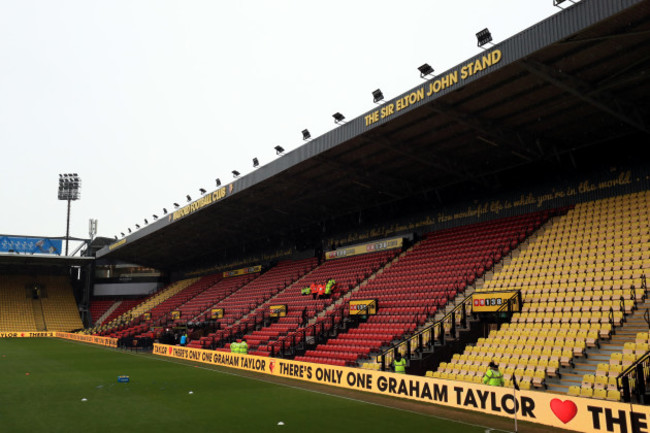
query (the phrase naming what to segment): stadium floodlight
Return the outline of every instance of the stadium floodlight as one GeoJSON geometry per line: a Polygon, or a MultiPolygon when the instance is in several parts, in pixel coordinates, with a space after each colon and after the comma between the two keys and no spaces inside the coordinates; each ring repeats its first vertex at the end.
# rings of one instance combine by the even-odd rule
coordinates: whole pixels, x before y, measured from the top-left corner
{"type": "Polygon", "coordinates": [[[203,195],[206,193],[206,190],[202,188],[199,189],[199,190],[202,196],[203,195]]]}
{"type": "Polygon", "coordinates": [[[492,36],[488,28],[486,28],[476,33],[477,41],[477,45],[478,47],[482,47],[493,40],[492,36]]]}
{"type": "Polygon", "coordinates": [[[418,68],[420,75],[421,78],[425,78],[426,76],[433,75],[434,71],[434,69],[427,63],[425,63],[419,67],[418,68]]]}
{"type": "Polygon", "coordinates": [[[256,157],[252,159],[253,167],[256,168],[259,166],[259,162],[258,157],[257,159],[256,157]]]}
{"type": "MultiPolygon", "coordinates": [[[[562,3],[564,3],[565,0],[553,0],[553,5],[561,9],[563,9],[558,6],[562,3]]],[[[577,3],[576,2],[572,0],[568,0],[573,4],[577,3]]]]}
{"type": "Polygon", "coordinates": [[[188,202],[191,202],[192,200],[190,195],[188,195],[190,194],[186,195],[186,198],[188,202]]]}
{"type": "Polygon", "coordinates": [[[332,116],[335,120],[335,123],[338,124],[342,122],[345,118],[346,117],[339,112],[337,112],[332,115],[332,116]]]}
{"type": "Polygon", "coordinates": [[[216,185],[217,187],[221,186],[221,183],[220,178],[216,178],[216,185]]]}
{"type": "Polygon", "coordinates": [[[59,174],[58,199],[61,200],[67,201],[67,211],[66,234],[66,249],[65,254],[68,255],[69,234],[71,201],[75,201],[80,199],[81,180],[77,173],[59,174]]]}
{"type": "Polygon", "coordinates": [[[177,209],[181,206],[177,203],[173,203],[174,207],[177,209]]]}
{"type": "Polygon", "coordinates": [[[236,171],[238,170],[233,170],[232,173],[234,178],[236,178],[240,176],[240,172],[236,171]]]}
{"type": "Polygon", "coordinates": [[[120,233],[122,237],[126,237],[125,236],[124,232],[122,232],[120,233]]]}
{"type": "Polygon", "coordinates": [[[152,215],[154,220],[157,220],[158,218],[159,217],[155,214],[152,215]]]}
{"type": "Polygon", "coordinates": [[[140,229],[141,228],[140,225],[136,223],[135,225],[136,229],[140,229]]]}
{"type": "Polygon", "coordinates": [[[148,220],[145,218],[144,221],[145,224],[149,224],[148,220]]]}
{"type": "Polygon", "coordinates": [[[384,96],[381,90],[380,89],[376,89],[376,90],[372,92],[373,100],[374,103],[377,103],[383,100],[384,100],[384,96]]]}
{"type": "Polygon", "coordinates": [[[311,137],[311,135],[307,128],[302,131],[303,139],[304,140],[309,140],[311,137]]]}
{"type": "Polygon", "coordinates": [[[126,229],[128,229],[128,232],[129,234],[133,232],[132,231],[130,227],[126,229]]]}
{"type": "Polygon", "coordinates": [[[165,216],[168,212],[166,208],[163,208],[163,213],[165,216]]]}
{"type": "Polygon", "coordinates": [[[284,153],[285,149],[281,146],[278,145],[274,147],[275,151],[276,151],[276,155],[280,155],[284,153]]]}
{"type": "Polygon", "coordinates": [[[114,238],[116,241],[118,239],[117,235],[115,235],[114,238]]]}

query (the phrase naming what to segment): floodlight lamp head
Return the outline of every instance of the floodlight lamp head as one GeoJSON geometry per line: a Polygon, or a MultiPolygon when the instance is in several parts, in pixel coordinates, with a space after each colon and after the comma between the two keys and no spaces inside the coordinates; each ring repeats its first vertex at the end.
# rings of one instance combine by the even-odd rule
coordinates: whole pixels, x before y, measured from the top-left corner
{"type": "Polygon", "coordinates": [[[158,218],[159,217],[155,214],[152,215],[154,220],[157,220],[158,218]]]}
{"type": "Polygon", "coordinates": [[[190,195],[186,195],[186,198],[189,203],[191,200],[192,200],[190,195]]]}
{"type": "Polygon", "coordinates": [[[489,43],[493,40],[492,36],[488,28],[486,28],[476,33],[477,41],[477,47],[481,47],[489,43]]]}
{"type": "Polygon", "coordinates": [[[167,214],[168,212],[166,208],[163,208],[163,214],[167,214]]]}
{"type": "Polygon", "coordinates": [[[234,178],[236,178],[240,176],[240,172],[236,171],[238,170],[233,170],[232,173],[234,178]]]}
{"type": "Polygon", "coordinates": [[[372,92],[373,100],[374,103],[377,103],[383,100],[384,98],[383,92],[379,89],[376,89],[376,90],[372,92]]]}
{"type": "Polygon", "coordinates": [[[434,73],[434,69],[427,63],[425,63],[419,67],[418,68],[421,78],[431,75],[434,73]]]}
{"type": "Polygon", "coordinates": [[[181,206],[177,203],[173,203],[173,204],[175,208],[179,208],[181,206]]]}
{"type": "Polygon", "coordinates": [[[203,195],[206,193],[206,190],[202,188],[199,189],[199,190],[202,196],[203,195]]]}
{"type": "Polygon", "coordinates": [[[283,147],[279,145],[278,145],[273,148],[276,150],[276,155],[280,155],[284,153],[284,151],[285,151],[283,147]]]}
{"type": "Polygon", "coordinates": [[[341,112],[337,112],[332,115],[332,116],[335,120],[335,124],[336,122],[337,124],[341,122],[345,119],[345,116],[340,113],[341,112]]]}
{"type": "Polygon", "coordinates": [[[144,221],[145,224],[149,224],[148,220],[145,218],[144,221]]]}
{"type": "Polygon", "coordinates": [[[257,159],[256,157],[252,159],[254,169],[255,168],[259,166],[259,162],[258,157],[257,159]]]}
{"type": "Polygon", "coordinates": [[[135,225],[136,229],[140,229],[140,225],[136,223],[135,225]]]}
{"type": "Polygon", "coordinates": [[[309,140],[311,137],[311,135],[308,129],[304,129],[302,132],[303,138],[303,140],[309,140]]]}
{"type": "Polygon", "coordinates": [[[216,185],[217,187],[222,185],[221,184],[220,178],[216,178],[216,185]]]}

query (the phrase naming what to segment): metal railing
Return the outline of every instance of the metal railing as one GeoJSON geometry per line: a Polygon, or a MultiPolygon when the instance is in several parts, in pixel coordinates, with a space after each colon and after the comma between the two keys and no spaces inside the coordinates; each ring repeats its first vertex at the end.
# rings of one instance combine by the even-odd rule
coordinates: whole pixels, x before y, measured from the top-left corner
{"type": "Polygon", "coordinates": [[[469,295],[441,319],[424,329],[417,332],[403,341],[393,345],[388,349],[382,352],[377,358],[380,362],[382,370],[385,370],[391,363],[398,351],[408,360],[417,351],[422,351],[426,348],[433,346],[437,340],[442,345],[445,341],[447,335],[451,338],[456,338],[457,334],[457,327],[467,327],[467,318],[471,314],[472,306],[472,295],[469,295]]]}
{"type": "MultiPolygon", "coordinates": [[[[469,295],[462,300],[459,304],[442,318],[433,324],[409,337],[405,340],[392,346],[380,354],[377,358],[381,365],[381,369],[385,370],[391,363],[398,351],[408,360],[415,352],[423,350],[432,346],[437,342],[444,346],[446,338],[454,339],[458,337],[458,328],[467,328],[468,317],[472,314],[473,308],[472,300],[474,295],[469,295]]],[[[506,291],[514,294],[496,311],[509,313],[521,310],[521,291],[506,291]]]]}
{"type": "Polygon", "coordinates": [[[650,354],[649,350],[639,359],[620,374],[616,379],[618,388],[621,393],[621,397],[624,402],[631,402],[633,394],[639,404],[646,404],[650,403],[650,354]]]}

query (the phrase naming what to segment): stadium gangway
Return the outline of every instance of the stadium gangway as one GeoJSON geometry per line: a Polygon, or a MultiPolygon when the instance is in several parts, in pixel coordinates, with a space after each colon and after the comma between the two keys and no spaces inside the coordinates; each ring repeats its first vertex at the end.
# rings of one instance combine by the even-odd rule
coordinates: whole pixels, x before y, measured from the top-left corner
{"type": "MultiPolygon", "coordinates": [[[[380,354],[377,358],[380,362],[382,371],[385,371],[392,362],[398,352],[402,353],[407,360],[411,360],[414,353],[418,352],[422,353],[426,350],[433,350],[437,342],[439,346],[445,345],[447,339],[455,339],[459,337],[459,331],[462,329],[467,329],[470,318],[474,316],[472,312],[473,301],[473,295],[468,295],[462,301],[441,319],[431,325],[407,338],[403,341],[395,344],[380,354]]],[[[521,292],[517,290],[515,295],[508,299],[509,300],[498,309],[497,314],[502,313],[511,314],[515,311],[521,311],[521,292]]]]}

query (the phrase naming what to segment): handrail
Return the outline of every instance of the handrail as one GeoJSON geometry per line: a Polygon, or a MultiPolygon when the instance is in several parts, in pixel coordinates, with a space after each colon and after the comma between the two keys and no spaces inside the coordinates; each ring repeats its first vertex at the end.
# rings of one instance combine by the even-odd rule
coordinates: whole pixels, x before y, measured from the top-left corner
{"type": "Polygon", "coordinates": [[[431,333],[429,341],[433,341],[437,336],[444,344],[445,324],[449,326],[450,335],[455,335],[455,327],[456,323],[455,316],[457,311],[461,308],[461,321],[465,321],[467,314],[466,306],[469,302],[471,306],[472,295],[467,295],[461,302],[442,318],[431,325],[415,333],[403,341],[393,345],[377,356],[377,359],[381,358],[381,367],[383,371],[386,367],[386,357],[391,352],[396,352],[401,347],[407,345],[407,358],[410,358],[410,341],[417,339],[419,347],[423,344],[424,334],[431,333]]]}
{"type": "Polygon", "coordinates": [[[621,393],[622,400],[625,402],[631,402],[631,392],[630,381],[632,380],[634,384],[634,390],[640,403],[647,404],[644,400],[644,397],[647,391],[648,380],[650,377],[650,350],[616,377],[617,388],[621,393]]]}
{"type": "MultiPolygon", "coordinates": [[[[467,317],[471,310],[474,293],[467,296],[453,309],[442,318],[433,324],[424,329],[417,332],[403,341],[393,345],[388,349],[378,355],[377,359],[381,359],[381,366],[382,370],[386,368],[386,358],[389,353],[393,351],[393,357],[395,352],[405,345],[407,346],[406,355],[407,359],[410,359],[411,349],[411,341],[417,340],[418,347],[423,347],[424,334],[433,332],[433,336],[428,341],[440,340],[440,344],[444,344],[445,334],[449,333],[452,337],[456,337],[456,326],[457,322],[462,323],[466,322],[467,317]],[[461,313],[460,320],[455,319],[459,308],[461,313]],[[470,307],[468,312],[467,303],[470,307]]],[[[513,291],[511,290],[504,290],[500,291],[490,291],[489,293],[511,292],[515,294],[497,311],[501,311],[505,308],[512,312],[511,306],[515,299],[519,302],[521,298],[521,294],[520,290],[513,291]]]]}

